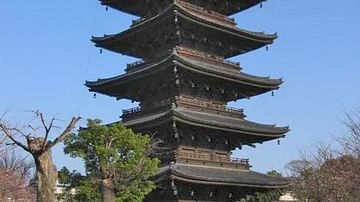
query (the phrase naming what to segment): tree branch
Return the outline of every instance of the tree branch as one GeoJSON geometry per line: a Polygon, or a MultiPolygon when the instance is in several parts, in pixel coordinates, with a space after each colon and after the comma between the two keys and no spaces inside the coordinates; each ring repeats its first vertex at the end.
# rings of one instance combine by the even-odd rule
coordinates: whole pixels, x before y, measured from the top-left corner
{"type": "Polygon", "coordinates": [[[40,117],[41,122],[45,130],[46,134],[47,134],[49,130],[46,123],[44,116],[42,112],[37,111],[36,114],[39,118],[40,117]]]}
{"type": "MultiPolygon", "coordinates": [[[[8,128],[3,124],[0,123],[0,128],[3,132],[12,142],[20,147],[26,151],[30,153],[31,153],[31,152],[28,147],[23,144],[15,139],[8,128]]],[[[19,130],[15,130],[18,131],[19,133],[19,130]]]]}
{"type": "Polygon", "coordinates": [[[45,150],[47,150],[59,143],[63,141],[66,137],[66,136],[70,134],[71,132],[75,127],[77,123],[81,118],[82,117],[73,117],[69,124],[68,125],[62,133],[53,141],[46,145],[45,150]]]}
{"type": "Polygon", "coordinates": [[[8,110],[6,111],[1,115],[0,120],[1,121],[2,121],[4,117],[5,117],[8,112],[8,110]]]}
{"type": "Polygon", "coordinates": [[[46,124],[42,113],[40,113],[41,122],[42,122],[45,129],[45,134],[44,141],[42,145],[42,150],[44,150],[48,140],[49,134],[53,126],[55,119],[56,118],[52,118],[48,127],[46,124]]]}

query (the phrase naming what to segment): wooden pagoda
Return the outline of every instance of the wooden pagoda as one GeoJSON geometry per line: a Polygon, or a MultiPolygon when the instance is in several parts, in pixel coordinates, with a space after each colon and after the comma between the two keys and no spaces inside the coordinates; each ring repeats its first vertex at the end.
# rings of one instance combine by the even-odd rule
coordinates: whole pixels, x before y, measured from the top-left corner
{"type": "Polygon", "coordinates": [[[262,32],[253,32],[238,28],[233,20],[227,16],[261,3],[264,0],[101,0],[101,4],[141,17],[134,22],[129,29],[121,33],[91,38],[97,47],[142,59],[127,66],[126,72],[122,75],[95,81],[87,81],[86,85],[90,91],[107,95],[120,99],[129,99],[140,103],[139,107],[123,110],[122,119],[123,124],[137,132],[148,134],[156,134],[164,143],[164,149],[156,152],[157,157],[162,160],[160,172],[154,177],[159,187],[148,197],[146,201],[240,201],[257,192],[286,187],[288,183],[282,179],[251,171],[248,159],[237,159],[232,157],[232,151],[243,146],[250,146],[267,141],[284,137],[290,128],[256,123],[247,120],[243,110],[228,107],[227,102],[254,96],[278,89],[283,80],[256,76],[242,72],[240,64],[226,60],[227,58],[248,52],[270,44],[277,38],[276,34],[266,34],[262,32]]]}

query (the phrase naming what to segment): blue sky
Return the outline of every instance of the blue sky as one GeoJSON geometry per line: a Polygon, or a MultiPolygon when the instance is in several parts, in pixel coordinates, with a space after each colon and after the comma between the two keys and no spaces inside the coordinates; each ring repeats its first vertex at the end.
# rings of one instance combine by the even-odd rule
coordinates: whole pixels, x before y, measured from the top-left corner
{"type": "MultiPolygon", "coordinates": [[[[334,138],[346,133],[340,122],[346,109],[360,108],[359,78],[360,74],[360,0],[319,0],[315,1],[305,0],[268,0],[262,8],[258,6],[234,16],[239,27],[255,31],[277,32],[279,37],[267,52],[264,48],[231,59],[241,62],[244,72],[277,78],[281,77],[286,81],[273,98],[270,93],[255,97],[249,100],[241,100],[229,105],[240,108],[244,108],[249,120],[280,125],[290,125],[292,130],[279,146],[276,141],[258,145],[256,149],[248,148],[235,152],[236,156],[249,158],[254,170],[265,172],[274,169],[283,171],[286,163],[297,157],[300,150],[312,150],[318,141],[335,143],[334,138]]],[[[85,80],[93,80],[103,77],[108,77],[123,73],[125,65],[135,59],[105,51],[101,55],[89,40],[92,35],[100,35],[119,32],[128,28],[134,17],[111,9],[107,12],[96,0],[81,0],[73,1],[67,0],[47,1],[43,0],[31,1],[12,0],[0,2],[0,83],[1,89],[0,112],[10,107],[9,120],[25,123],[32,119],[31,115],[24,111],[40,109],[50,115],[54,115],[63,120],[58,123],[61,127],[73,116],[79,115],[85,118],[100,118],[107,122],[117,121],[122,109],[135,106],[126,100],[117,101],[111,98],[99,95],[95,100],[83,85],[85,80]]],[[[53,151],[57,167],[67,166],[71,169],[81,169],[82,162],[63,155],[61,144],[53,151]]],[[[81,124],[86,124],[84,119],[81,124]]]]}

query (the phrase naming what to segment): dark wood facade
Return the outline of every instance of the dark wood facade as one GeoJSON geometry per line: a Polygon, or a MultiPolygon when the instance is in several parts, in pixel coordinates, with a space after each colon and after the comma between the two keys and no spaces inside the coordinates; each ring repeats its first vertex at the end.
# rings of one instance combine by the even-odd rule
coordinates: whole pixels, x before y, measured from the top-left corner
{"type": "Polygon", "coordinates": [[[146,201],[244,201],[256,192],[286,187],[288,183],[280,178],[276,178],[251,171],[248,159],[237,159],[232,157],[232,150],[246,146],[254,147],[259,143],[284,137],[290,128],[252,122],[247,120],[243,110],[227,107],[227,102],[251,97],[278,89],[283,80],[256,76],[244,73],[239,63],[229,61],[226,58],[245,53],[270,44],[277,38],[276,34],[268,34],[244,30],[236,27],[236,23],[228,15],[244,10],[262,2],[261,0],[106,0],[101,0],[102,4],[142,17],[127,30],[118,34],[93,37],[92,41],[99,47],[112,51],[140,58],[141,60],[127,66],[126,72],[122,75],[95,81],[87,81],[86,85],[90,91],[107,95],[120,99],[129,99],[140,103],[139,107],[123,110],[122,123],[137,132],[148,134],[155,134],[164,142],[163,147],[152,154],[162,160],[160,172],[152,178],[158,183],[158,188],[148,197],[146,201]]]}

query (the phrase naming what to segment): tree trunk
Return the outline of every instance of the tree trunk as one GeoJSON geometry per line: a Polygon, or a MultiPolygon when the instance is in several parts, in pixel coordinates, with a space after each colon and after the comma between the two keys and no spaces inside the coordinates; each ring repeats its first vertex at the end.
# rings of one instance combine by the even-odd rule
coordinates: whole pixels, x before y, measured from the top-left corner
{"type": "Polygon", "coordinates": [[[49,150],[39,155],[33,155],[35,161],[37,178],[37,202],[54,202],[55,200],[55,188],[57,177],[57,171],[53,163],[51,154],[51,150],[49,150]]]}
{"type": "Polygon", "coordinates": [[[114,185],[111,179],[105,179],[102,181],[101,188],[102,202],[115,202],[115,194],[114,185]]]}

